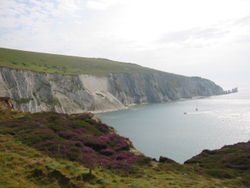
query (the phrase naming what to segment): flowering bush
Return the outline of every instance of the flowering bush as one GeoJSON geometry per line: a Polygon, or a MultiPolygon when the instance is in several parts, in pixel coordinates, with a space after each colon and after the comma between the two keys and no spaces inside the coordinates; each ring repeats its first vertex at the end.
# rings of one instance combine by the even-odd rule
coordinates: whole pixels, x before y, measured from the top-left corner
{"type": "Polygon", "coordinates": [[[90,153],[95,151],[90,147],[86,146],[85,146],[82,147],[83,152],[90,153]]]}
{"type": "Polygon", "coordinates": [[[133,163],[137,161],[138,160],[138,156],[135,156],[134,154],[127,152],[123,152],[125,153],[119,153],[114,155],[113,158],[117,160],[123,160],[129,163],[133,163]]]}
{"type": "Polygon", "coordinates": [[[106,143],[111,140],[110,139],[109,135],[104,135],[106,136],[99,136],[95,138],[101,142],[105,142],[106,143]]]}
{"type": "Polygon", "coordinates": [[[105,133],[108,133],[109,131],[109,127],[105,124],[102,123],[97,125],[97,130],[98,128],[101,132],[105,133]]]}
{"type": "Polygon", "coordinates": [[[129,152],[130,146],[129,140],[114,133],[113,130],[106,125],[100,122],[92,120],[90,116],[80,115],[82,116],[75,115],[71,116],[62,114],[52,113],[35,113],[37,114],[32,114],[24,118],[17,119],[12,121],[7,124],[2,123],[0,131],[2,132],[6,131],[7,133],[11,132],[15,132],[16,137],[20,139],[24,143],[38,149],[51,157],[62,158],[82,163],[89,168],[92,169],[97,166],[113,169],[122,169],[129,172],[133,165],[137,163],[143,157],[137,156],[129,152]]]}
{"type": "Polygon", "coordinates": [[[88,135],[85,132],[87,131],[83,128],[76,128],[78,129],[70,130],[65,130],[61,131],[57,134],[60,134],[58,135],[66,139],[73,139],[80,140],[88,135]]]}
{"type": "Polygon", "coordinates": [[[106,148],[104,149],[103,149],[99,152],[102,154],[108,156],[112,155],[114,152],[115,151],[111,148],[106,148]]]}

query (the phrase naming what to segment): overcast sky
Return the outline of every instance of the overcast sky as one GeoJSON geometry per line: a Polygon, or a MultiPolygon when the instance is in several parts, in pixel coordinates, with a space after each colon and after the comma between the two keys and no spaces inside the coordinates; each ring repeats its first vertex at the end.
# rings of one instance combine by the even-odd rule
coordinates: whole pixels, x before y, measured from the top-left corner
{"type": "Polygon", "coordinates": [[[209,78],[222,85],[227,82],[235,84],[239,82],[250,82],[250,0],[0,0],[0,46],[5,47],[26,50],[75,55],[87,57],[99,57],[128,62],[132,62],[145,66],[169,72],[193,76],[194,75],[209,78]]]}

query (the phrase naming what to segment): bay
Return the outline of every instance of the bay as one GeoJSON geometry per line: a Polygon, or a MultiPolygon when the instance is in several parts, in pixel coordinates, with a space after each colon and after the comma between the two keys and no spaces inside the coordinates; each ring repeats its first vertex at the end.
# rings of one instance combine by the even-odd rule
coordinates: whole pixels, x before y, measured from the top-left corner
{"type": "Polygon", "coordinates": [[[250,140],[250,90],[248,86],[244,88],[240,88],[238,93],[227,95],[214,96],[205,98],[155,104],[139,105],[127,109],[114,112],[102,113],[96,115],[104,122],[114,127],[120,135],[127,137],[131,140],[137,149],[146,155],[158,159],[160,155],[167,157],[181,163],[200,153],[203,149],[218,149],[222,146],[250,140]]]}

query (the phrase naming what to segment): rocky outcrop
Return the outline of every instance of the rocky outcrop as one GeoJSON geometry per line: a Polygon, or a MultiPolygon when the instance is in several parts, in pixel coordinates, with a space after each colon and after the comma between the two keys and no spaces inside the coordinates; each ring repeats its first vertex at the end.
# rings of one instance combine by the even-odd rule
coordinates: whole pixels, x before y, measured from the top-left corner
{"type": "Polygon", "coordinates": [[[109,74],[108,76],[99,77],[94,75],[67,75],[44,73],[11,69],[0,67],[0,96],[6,96],[12,98],[16,109],[24,111],[36,112],[43,111],[53,111],[67,113],[80,113],[84,111],[92,111],[96,112],[103,111],[108,111],[122,109],[134,104],[149,103],[177,100],[181,98],[191,98],[195,96],[208,96],[222,94],[223,92],[222,88],[209,80],[197,77],[186,77],[168,73],[158,72],[145,74],[139,73],[134,74],[122,73],[109,74]]]}
{"type": "Polygon", "coordinates": [[[14,108],[13,104],[10,97],[0,97],[0,110],[7,110],[5,109],[13,110],[14,108]]]}
{"type": "Polygon", "coordinates": [[[166,157],[160,156],[159,158],[159,162],[162,163],[168,163],[177,164],[175,161],[166,157]]]}

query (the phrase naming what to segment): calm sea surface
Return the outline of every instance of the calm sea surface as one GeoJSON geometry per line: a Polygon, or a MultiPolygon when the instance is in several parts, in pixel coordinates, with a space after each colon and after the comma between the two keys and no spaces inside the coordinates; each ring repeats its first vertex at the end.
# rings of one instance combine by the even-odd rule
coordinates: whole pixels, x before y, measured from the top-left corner
{"type": "Polygon", "coordinates": [[[250,88],[239,88],[239,92],[234,94],[199,99],[165,103],[143,105],[132,107],[128,109],[115,112],[104,113],[96,115],[106,123],[117,129],[120,135],[127,137],[132,140],[136,148],[148,156],[158,159],[161,156],[166,156],[178,162],[182,163],[188,159],[206,149],[217,149],[225,145],[250,140],[250,88]],[[194,110],[198,107],[198,111],[194,110]],[[188,113],[185,116],[184,112],[188,113]]]}

